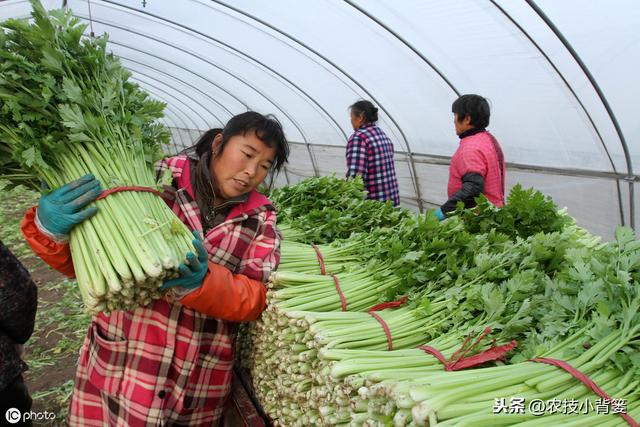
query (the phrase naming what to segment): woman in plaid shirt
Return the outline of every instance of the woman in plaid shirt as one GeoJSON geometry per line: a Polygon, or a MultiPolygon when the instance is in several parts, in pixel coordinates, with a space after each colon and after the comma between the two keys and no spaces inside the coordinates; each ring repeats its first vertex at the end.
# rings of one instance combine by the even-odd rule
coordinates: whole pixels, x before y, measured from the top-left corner
{"type": "MultiPolygon", "coordinates": [[[[132,311],[115,311],[94,316],[81,351],[70,409],[69,424],[81,426],[210,426],[219,424],[229,394],[234,356],[234,341],[238,322],[255,320],[266,306],[266,281],[279,262],[279,236],[276,230],[276,212],[268,199],[254,189],[272,172],[277,172],[288,159],[289,148],[282,129],[277,120],[249,111],[232,118],[221,132],[205,132],[210,148],[194,159],[184,156],[166,158],[157,165],[158,173],[170,169],[174,182],[165,188],[162,196],[179,218],[192,230],[204,237],[193,241],[199,253],[187,255],[188,262],[181,266],[182,277],[165,282],[164,288],[172,288],[171,296],[132,311]]],[[[68,243],[61,236],[61,224],[75,224],[94,213],[85,208],[100,192],[99,182],[88,175],[42,197],[38,206],[30,209],[23,220],[22,231],[34,251],[48,264],[69,276],[75,275],[68,243]],[[47,215],[46,205],[56,197],[57,209],[48,212],[66,212],[47,215]]],[[[245,424],[260,425],[260,419],[245,419],[245,424]]]]}
{"type": "Polygon", "coordinates": [[[399,192],[394,163],[394,149],[393,144],[386,134],[376,124],[378,117],[378,110],[370,101],[362,100],[353,104],[350,108],[351,122],[354,132],[348,140],[346,153],[347,163],[346,179],[353,178],[358,175],[362,176],[365,188],[368,192],[368,198],[382,201],[391,200],[395,206],[399,205],[399,192]]]}

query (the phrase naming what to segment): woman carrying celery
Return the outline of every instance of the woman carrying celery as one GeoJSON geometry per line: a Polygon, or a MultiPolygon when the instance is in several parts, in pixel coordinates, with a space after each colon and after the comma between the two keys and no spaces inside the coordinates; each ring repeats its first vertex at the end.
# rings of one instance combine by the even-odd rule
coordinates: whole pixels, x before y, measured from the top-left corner
{"type": "MultiPolygon", "coordinates": [[[[165,187],[162,197],[182,221],[194,232],[197,254],[189,253],[184,263],[179,267],[180,277],[165,281],[162,287],[169,290],[165,297],[133,311],[115,311],[94,316],[81,350],[68,422],[72,425],[169,425],[210,426],[219,424],[230,389],[237,323],[255,320],[265,308],[266,294],[265,282],[279,261],[279,237],[276,231],[276,212],[268,199],[254,189],[272,172],[276,174],[287,160],[289,149],[281,125],[274,119],[252,111],[232,117],[222,132],[210,140],[208,149],[195,159],[182,155],[163,159],[157,166],[159,174],[169,169],[173,178],[172,184],[165,187]]],[[[97,212],[96,206],[87,207],[101,192],[100,182],[88,175],[53,191],[41,198],[38,206],[30,209],[23,220],[22,231],[34,251],[51,266],[70,276],[74,276],[73,259],[66,239],[73,227],[97,212]]],[[[211,138],[212,133],[205,133],[202,138],[211,138]]]]}

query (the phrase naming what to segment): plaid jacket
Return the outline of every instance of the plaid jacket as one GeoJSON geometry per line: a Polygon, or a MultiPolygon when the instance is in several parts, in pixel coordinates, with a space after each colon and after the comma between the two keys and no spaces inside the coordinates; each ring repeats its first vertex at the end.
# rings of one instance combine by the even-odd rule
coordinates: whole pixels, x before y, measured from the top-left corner
{"type": "MultiPolygon", "coordinates": [[[[279,261],[279,237],[276,231],[276,218],[275,209],[265,197],[253,189],[246,202],[236,205],[229,214],[226,221],[208,231],[204,238],[204,245],[209,253],[209,261],[225,267],[233,273],[242,274],[252,279],[266,282],[272,270],[276,268],[279,261]]],[[[193,231],[198,230],[201,234],[203,229],[198,208],[191,183],[190,165],[187,156],[178,156],[161,160],[157,165],[158,174],[167,169],[171,169],[174,180],[172,185],[164,188],[163,197],[176,215],[193,231]]]]}
{"type": "Polygon", "coordinates": [[[348,140],[346,153],[347,165],[346,178],[352,178],[358,175],[362,176],[365,188],[368,192],[368,198],[382,201],[391,200],[396,207],[400,203],[398,183],[395,170],[393,144],[384,132],[372,122],[364,123],[348,140]]]}
{"type": "MultiPolygon", "coordinates": [[[[164,425],[211,426],[219,422],[231,383],[236,324],[207,316],[180,303],[158,300],[150,306],[138,308],[134,311],[118,311],[94,317],[82,347],[70,409],[69,424],[81,426],[160,426],[164,425]]],[[[265,197],[253,191],[247,202],[234,207],[225,222],[211,229],[203,238],[210,260],[236,274],[264,282],[279,261],[279,238],[275,231],[275,212],[265,197]]],[[[172,170],[173,185],[165,189],[164,198],[175,213],[191,230],[201,230],[198,208],[193,198],[189,174],[189,163],[187,157],[176,157],[163,160],[159,168],[172,170]]]]}

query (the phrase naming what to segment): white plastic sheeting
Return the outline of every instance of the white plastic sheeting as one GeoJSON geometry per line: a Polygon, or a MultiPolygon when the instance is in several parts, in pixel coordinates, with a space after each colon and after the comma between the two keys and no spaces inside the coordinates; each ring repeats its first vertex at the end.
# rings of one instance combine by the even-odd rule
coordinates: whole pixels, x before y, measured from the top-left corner
{"type": "MultiPolygon", "coordinates": [[[[380,107],[380,125],[394,141],[402,202],[419,210],[442,203],[446,199],[447,161],[457,146],[450,107],[459,93],[479,93],[492,101],[491,131],[501,141],[508,163],[508,184],[531,185],[551,196],[591,231],[610,238],[616,225],[637,222],[638,210],[632,182],[637,180],[634,167],[640,164],[640,125],[635,117],[640,90],[634,75],[640,67],[640,3],[635,0],[456,0],[358,0],[269,1],[247,0],[118,1],[106,0],[71,0],[64,2],[80,18],[90,23],[88,32],[109,34],[111,49],[133,73],[134,80],[167,105],[165,124],[173,129],[171,153],[194,142],[202,130],[223,125],[232,115],[251,109],[277,116],[293,144],[290,164],[276,183],[296,182],[307,176],[345,172],[344,147],[351,132],[347,107],[360,98],[369,99],[380,107]]],[[[0,1],[0,19],[29,16],[29,3],[23,0],[0,1]]],[[[62,7],[63,1],[44,1],[45,7],[62,7]]]]}

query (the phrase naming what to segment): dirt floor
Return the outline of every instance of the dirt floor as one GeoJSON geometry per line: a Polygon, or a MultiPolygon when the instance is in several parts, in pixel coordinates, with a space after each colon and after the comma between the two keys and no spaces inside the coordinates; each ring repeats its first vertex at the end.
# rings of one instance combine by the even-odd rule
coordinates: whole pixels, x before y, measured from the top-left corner
{"type": "Polygon", "coordinates": [[[76,283],[48,267],[33,254],[20,233],[19,224],[24,212],[37,201],[38,195],[23,188],[17,188],[9,191],[4,190],[8,195],[0,206],[0,238],[27,268],[38,287],[38,309],[34,333],[29,341],[25,344],[23,358],[30,368],[25,374],[25,379],[33,400],[32,412],[55,412],[55,420],[37,422],[33,425],[54,426],[64,425],[66,419],[78,354],[91,317],[83,313],[82,305],[76,283]]]}

